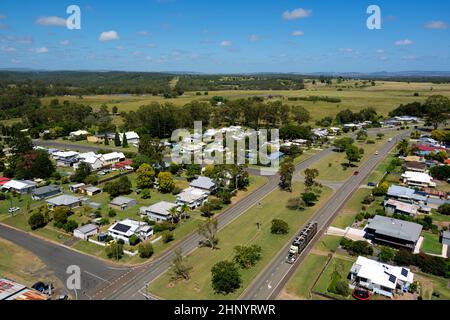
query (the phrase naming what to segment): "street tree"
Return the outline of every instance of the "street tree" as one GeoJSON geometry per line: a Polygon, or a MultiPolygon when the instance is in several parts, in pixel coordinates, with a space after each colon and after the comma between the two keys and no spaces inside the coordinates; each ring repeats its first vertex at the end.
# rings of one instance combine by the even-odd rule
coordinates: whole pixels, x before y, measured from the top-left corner
{"type": "Polygon", "coordinates": [[[201,236],[205,239],[202,243],[206,246],[210,246],[213,251],[215,249],[218,242],[218,240],[216,236],[217,235],[218,227],[218,220],[213,218],[208,218],[207,220],[200,225],[197,232],[201,236]]]}
{"type": "Polygon", "coordinates": [[[305,177],[305,186],[308,188],[310,188],[316,185],[316,181],[315,180],[319,175],[319,171],[316,169],[309,169],[309,168],[304,171],[305,177]]]}
{"type": "Polygon", "coordinates": [[[216,294],[220,294],[227,295],[234,292],[241,287],[242,283],[241,275],[239,274],[239,270],[233,262],[226,261],[222,261],[213,266],[211,271],[212,275],[212,285],[213,289],[216,294]]]}
{"type": "Polygon", "coordinates": [[[292,158],[286,158],[282,163],[279,170],[280,177],[280,181],[279,185],[281,189],[287,191],[292,192],[292,180],[295,169],[294,163],[292,158]]]}
{"type": "Polygon", "coordinates": [[[175,250],[174,255],[170,272],[170,277],[172,281],[185,280],[189,280],[190,278],[190,272],[191,272],[193,268],[185,262],[185,260],[183,256],[182,252],[183,251],[179,248],[175,250]]]}

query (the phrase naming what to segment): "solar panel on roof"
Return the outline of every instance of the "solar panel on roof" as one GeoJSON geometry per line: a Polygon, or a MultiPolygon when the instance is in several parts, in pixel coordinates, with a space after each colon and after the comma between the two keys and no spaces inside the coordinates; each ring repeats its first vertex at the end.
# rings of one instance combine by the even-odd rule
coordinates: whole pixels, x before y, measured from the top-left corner
{"type": "Polygon", "coordinates": [[[125,225],[118,223],[120,224],[118,224],[112,229],[114,230],[125,233],[132,227],[125,225]]]}
{"type": "Polygon", "coordinates": [[[389,281],[395,284],[396,280],[396,277],[394,275],[390,275],[389,277],[389,281]]]}
{"type": "Polygon", "coordinates": [[[404,268],[402,268],[401,272],[402,276],[407,277],[409,272],[404,268]]]}

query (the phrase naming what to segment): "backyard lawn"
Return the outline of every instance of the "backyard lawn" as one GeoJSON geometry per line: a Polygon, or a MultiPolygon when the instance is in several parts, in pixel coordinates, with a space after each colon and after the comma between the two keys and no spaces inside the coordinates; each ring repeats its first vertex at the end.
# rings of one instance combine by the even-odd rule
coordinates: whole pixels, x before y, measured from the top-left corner
{"type": "Polygon", "coordinates": [[[421,250],[427,253],[440,255],[442,252],[442,245],[439,240],[439,235],[428,232],[423,232],[422,235],[424,238],[423,244],[422,245],[421,250]]]}
{"type": "Polygon", "coordinates": [[[193,268],[190,281],[184,282],[171,283],[170,278],[167,273],[150,284],[149,290],[158,296],[168,299],[238,299],[244,288],[249,285],[264,267],[273,257],[320,206],[324,202],[331,196],[331,189],[324,189],[320,202],[315,207],[300,211],[293,211],[286,208],[285,204],[295,194],[299,194],[303,188],[302,184],[297,183],[292,194],[278,190],[274,191],[262,201],[262,207],[254,206],[218,233],[219,247],[215,252],[208,248],[199,248],[189,255],[187,261],[193,268]],[[254,268],[241,271],[243,286],[233,294],[226,296],[214,294],[211,284],[211,269],[213,265],[220,261],[233,259],[233,248],[238,245],[252,245],[254,244],[261,246],[263,250],[262,259],[254,268]],[[290,235],[279,236],[270,234],[271,221],[277,218],[282,219],[290,225],[290,235]],[[257,223],[261,224],[261,229],[257,230],[257,223]]]}
{"type": "Polygon", "coordinates": [[[337,270],[344,281],[347,277],[353,264],[356,260],[356,258],[348,256],[343,256],[339,255],[332,258],[332,259],[317,282],[312,291],[314,291],[334,297],[340,299],[348,299],[351,297],[345,297],[334,294],[328,291],[328,288],[330,284],[332,279],[332,275],[335,270],[337,270]]]}

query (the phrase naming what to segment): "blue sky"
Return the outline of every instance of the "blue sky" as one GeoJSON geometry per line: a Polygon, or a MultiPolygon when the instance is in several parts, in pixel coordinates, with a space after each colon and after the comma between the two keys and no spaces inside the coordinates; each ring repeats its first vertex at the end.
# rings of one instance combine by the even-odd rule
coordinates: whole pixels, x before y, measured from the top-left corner
{"type": "Polygon", "coordinates": [[[32,68],[58,70],[77,70],[186,71],[215,73],[278,72],[359,72],[420,70],[435,71],[450,71],[450,2],[441,0],[371,0],[345,0],[340,1],[320,0],[301,1],[285,0],[134,0],[124,1],[94,0],[78,1],[50,0],[44,1],[2,0],[0,4],[0,68],[32,68]],[[68,17],[65,9],[73,3],[81,8],[81,30],[69,30],[60,23],[68,17]],[[367,7],[372,4],[378,5],[382,12],[382,30],[367,30],[367,7]]]}

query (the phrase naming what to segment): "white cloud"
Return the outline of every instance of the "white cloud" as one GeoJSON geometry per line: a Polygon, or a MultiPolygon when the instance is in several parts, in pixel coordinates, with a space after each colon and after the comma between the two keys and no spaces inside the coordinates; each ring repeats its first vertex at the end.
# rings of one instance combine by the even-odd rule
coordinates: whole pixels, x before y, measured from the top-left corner
{"type": "Polygon", "coordinates": [[[102,32],[99,38],[100,41],[111,41],[118,40],[119,38],[119,36],[117,32],[112,30],[110,31],[102,32]]]}
{"type": "Polygon", "coordinates": [[[340,52],[344,52],[349,53],[353,52],[353,49],[351,48],[339,48],[338,51],[340,52]]]}
{"type": "Polygon", "coordinates": [[[151,33],[147,31],[141,31],[137,33],[139,36],[147,36],[151,35],[151,33]]]}
{"type": "Polygon", "coordinates": [[[48,48],[44,47],[39,47],[41,48],[37,48],[31,49],[31,51],[37,54],[42,54],[47,53],[49,52],[48,48]]]}
{"type": "Polygon", "coordinates": [[[379,60],[384,61],[386,61],[390,59],[386,56],[381,56],[380,55],[379,60]]]}
{"type": "Polygon", "coordinates": [[[223,41],[219,44],[223,47],[228,47],[232,46],[232,42],[228,40],[225,40],[223,41]]]}
{"type": "Polygon", "coordinates": [[[1,50],[5,52],[11,53],[16,51],[17,50],[13,47],[2,47],[1,50]]]}
{"type": "Polygon", "coordinates": [[[68,40],[64,40],[60,42],[61,45],[66,46],[70,44],[70,41],[68,40]]]}
{"type": "Polygon", "coordinates": [[[38,25],[45,26],[51,26],[62,27],[66,27],[66,19],[59,17],[53,16],[50,16],[46,17],[41,17],[36,20],[36,22],[38,25]]]}
{"type": "Polygon", "coordinates": [[[8,17],[6,15],[2,14],[0,14],[0,20],[6,19],[8,17]]]}
{"type": "Polygon", "coordinates": [[[155,48],[158,46],[154,43],[150,43],[146,46],[149,48],[155,48]]]}
{"type": "Polygon", "coordinates": [[[294,31],[292,32],[292,36],[298,37],[299,36],[303,36],[304,34],[304,32],[299,30],[294,31]]]}
{"type": "Polygon", "coordinates": [[[293,20],[298,19],[305,18],[309,17],[312,13],[312,10],[306,10],[302,8],[298,8],[291,11],[285,11],[282,16],[284,20],[293,20]]]}
{"type": "Polygon", "coordinates": [[[412,55],[408,55],[410,56],[404,56],[403,55],[402,60],[411,61],[417,60],[417,57],[412,55]]]}
{"type": "Polygon", "coordinates": [[[252,35],[249,37],[249,41],[254,42],[258,41],[260,40],[260,36],[256,35],[252,35]]]}
{"type": "Polygon", "coordinates": [[[424,26],[425,28],[430,29],[448,29],[448,24],[446,22],[442,21],[428,21],[424,26]]]}
{"type": "Polygon", "coordinates": [[[383,49],[378,49],[377,51],[376,49],[376,53],[381,54],[385,53],[385,50],[383,49]]]}
{"type": "Polygon", "coordinates": [[[413,41],[412,41],[408,39],[403,39],[405,40],[400,40],[395,42],[395,45],[400,46],[408,46],[413,44],[413,41]]]}
{"type": "Polygon", "coordinates": [[[17,59],[13,59],[15,58],[11,59],[11,62],[15,64],[20,63],[21,63],[21,61],[17,59]]]}

